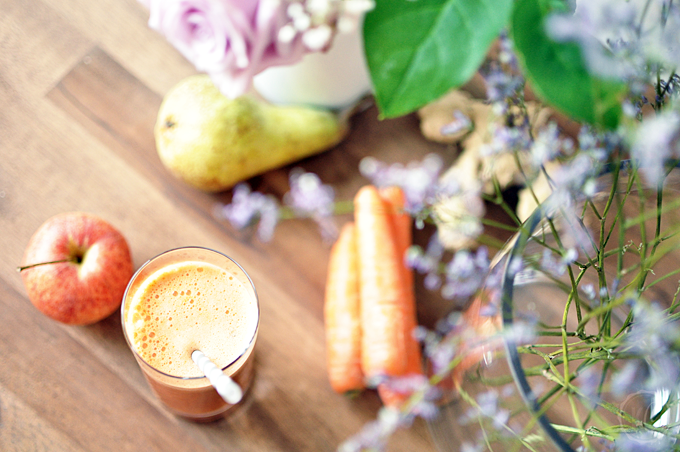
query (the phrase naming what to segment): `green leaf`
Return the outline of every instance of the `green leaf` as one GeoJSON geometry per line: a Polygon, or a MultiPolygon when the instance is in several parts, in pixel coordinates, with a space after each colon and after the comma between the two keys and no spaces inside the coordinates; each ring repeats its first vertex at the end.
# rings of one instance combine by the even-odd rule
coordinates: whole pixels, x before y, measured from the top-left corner
{"type": "Polygon", "coordinates": [[[561,111],[573,119],[608,129],[614,129],[618,126],[622,113],[621,101],[626,93],[626,85],[620,81],[600,78],[589,73],[580,48],[577,44],[568,42],[555,42],[545,32],[545,18],[552,12],[557,10],[555,1],[547,0],[517,0],[512,16],[511,31],[516,51],[532,88],[543,101],[561,111]]]}
{"type": "Polygon", "coordinates": [[[453,88],[463,85],[473,76],[484,59],[490,45],[508,23],[512,9],[512,0],[377,0],[375,9],[367,15],[364,24],[365,50],[377,104],[383,116],[394,117],[409,113],[440,97],[453,88]]]}

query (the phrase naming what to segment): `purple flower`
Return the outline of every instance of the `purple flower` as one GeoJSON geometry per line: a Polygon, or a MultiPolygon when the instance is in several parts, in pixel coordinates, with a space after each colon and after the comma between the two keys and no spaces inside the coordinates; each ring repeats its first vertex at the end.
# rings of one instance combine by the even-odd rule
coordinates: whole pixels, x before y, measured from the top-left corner
{"type": "Polygon", "coordinates": [[[433,419],[438,413],[438,409],[433,402],[439,399],[442,394],[440,389],[435,386],[430,384],[429,380],[426,376],[418,374],[411,374],[402,376],[386,377],[379,382],[380,384],[394,392],[409,396],[407,403],[407,409],[402,410],[401,415],[406,423],[415,416],[419,416],[426,419],[433,419]]]}
{"type": "Polygon", "coordinates": [[[680,136],[680,115],[674,111],[668,111],[653,117],[644,120],[635,135],[631,155],[640,163],[642,171],[645,175],[649,183],[655,186],[661,182],[664,176],[664,160],[671,158],[678,158],[680,151],[678,140],[680,136]]]}
{"type": "Polygon", "coordinates": [[[627,362],[621,369],[614,374],[611,384],[613,394],[619,397],[634,393],[643,389],[644,388],[644,384],[649,374],[647,366],[643,362],[635,360],[627,362]]]}
{"type": "Polygon", "coordinates": [[[404,414],[393,408],[384,407],[379,410],[378,415],[376,420],[365,424],[361,431],[344,442],[338,449],[339,452],[358,452],[367,450],[376,451],[385,451],[388,438],[399,428],[409,426],[413,417],[404,414]]]}
{"type": "Polygon", "coordinates": [[[461,419],[461,424],[464,425],[482,418],[486,418],[491,419],[495,428],[500,430],[509,422],[510,413],[507,409],[501,408],[501,397],[497,390],[490,390],[479,394],[476,398],[476,405],[470,408],[461,419]]]}
{"type": "Polygon", "coordinates": [[[552,38],[557,41],[575,41],[580,44],[585,58],[591,70],[607,77],[620,77],[633,75],[634,70],[627,57],[634,53],[638,39],[636,35],[636,17],[639,13],[634,2],[619,2],[608,0],[579,1],[575,14],[562,14],[550,16],[547,22],[547,31],[552,38]]]}
{"type": "Polygon", "coordinates": [[[250,188],[246,183],[241,183],[234,187],[232,201],[230,204],[217,206],[215,210],[214,215],[219,219],[227,219],[235,229],[243,229],[257,224],[258,237],[265,242],[271,240],[277,223],[279,218],[279,209],[277,201],[273,197],[257,192],[251,192],[250,188]]]}
{"type": "Polygon", "coordinates": [[[568,139],[564,139],[560,137],[560,131],[555,122],[550,122],[546,127],[539,131],[534,141],[531,146],[531,150],[532,164],[537,168],[544,164],[557,158],[558,156],[571,153],[573,149],[573,142],[568,139]]]}
{"type": "Polygon", "coordinates": [[[300,60],[305,52],[305,48],[300,37],[285,41],[278,38],[280,29],[290,21],[285,10],[289,2],[273,0],[149,0],[148,5],[150,11],[149,26],[164,35],[198,70],[209,74],[218,88],[229,97],[234,98],[246,92],[250,87],[253,76],[270,66],[290,64],[300,60]]]}
{"type": "Polygon", "coordinates": [[[559,276],[563,275],[566,271],[568,266],[577,260],[577,251],[572,248],[566,250],[559,260],[555,255],[554,252],[546,248],[543,252],[543,255],[541,261],[541,269],[550,275],[559,276]]]}
{"type": "Polygon", "coordinates": [[[321,216],[329,216],[333,214],[334,208],[334,189],[329,185],[323,184],[317,175],[309,172],[305,172],[298,168],[294,168],[290,174],[290,190],[284,197],[284,202],[291,207],[297,214],[310,217],[321,216]]]}
{"type": "Polygon", "coordinates": [[[480,247],[475,254],[465,250],[461,250],[456,253],[451,261],[447,264],[445,272],[446,282],[442,289],[442,296],[447,299],[467,299],[480,289],[489,271],[490,262],[488,258],[488,250],[484,247],[480,247]]]}
{"type": "MultiPolygon", "coordinates": [[[[647,303],[642,300],[637,300],[632,302],[634,318],[625,342],[628,350],[636,354],[647,363],[647,378],[643,379],[644,388],[653,391],[660,389],[674,388],[680,378],[680,360],[675,352],[673,354],[673,348],[680,338],[677,321],[670,318],[667,312],[655,303],[647,303]]],[[[628,374],[622,373],[620,379],[622,387],[625,387],[626,375],[630,375],[633,370],[628,370],[628,374]]]]}
{"type": "Polygon", "coordinates": [[[594,367],[588,367],[579,374],[576,380],[576,383],[585,399],[584,401],[590,408],[594,408],[596,404],[600,401],[599,387],[602,376],[594,367]]]}
{"type": "Polygon", "coordinates": [[[290,174],[290,191],[284,195],[284,203],[293,209],[298,216],[312,218],[320,226],[323,237],[330,239],[336,236],[337,232],[337,228],[332,219],[334,211],[334,189],[329,185],[323,184],[317,175],[313,173],[305,172],[298,168],[294,168],[290,174]]]}
{"type": "Polygon", "coordinates": [[[454,120],[451,122],[441,127],[441,131],[442,135],[454,135],[462,131],[466,130],[468,131],[472,129],[472,123],[469,117],[459,110],[455,110],[453,114],[454,120]]]}
{"type": "Polygon", "coordinates": [[[371,180],[373,184],[379,187],[396,186],[402,188],[406,196],[406,210],[412,214],[418,214],[427,206],[432,204],[441,196],[448,194],[454,194],[460,190],[457,184],[440,182],[440,175],[443,165],[441,158],[434,154],[429,154],[420,162],[415,161],[405,165],[398,163],[389,165],[369,156],[361,160],[359,168],[362,175],[371,180]]]}
{"type": "Polygon", "coordinates": [[[414,269],[419,273],[427,275],[424,282],[425,286],[428,290],[435,290],[439,288],[441,284],[441,278],[439,274],[440,263],[445,250],[438,238],[438,234],[434,233],[430,238],[427,248],[425,251],[420,247],[416,245],[410,247],[406,254],[406,262],[409,267],[414,269]]]}
{"type": "Polygon", "coordinates": [[[529,148],[532,143],[530,125],[526,116],[522,114],[514,114],[512,115],[508,113],[508,118],[513,118],[519,120],[510,127],[498,124],[494,124],[492,131],[492,139],[490,143],[483,146],[480,151],[481,155],[485,156],[489,156],[506,152],[513,152],[529,148]]]}
{"type": "MultiPolygon", "coordinates": [[[[486,83],[487,95],[487,99],[493,103],[504,103],[506,99],[515,97],[519,89],[521,88],[524,81],[522,77],[510,73],[505,71],[499,66],[492,66],[490,70],[483,76],[486,83]]],[[[499,112],[503,113],[504,111],[499,112]]]]}

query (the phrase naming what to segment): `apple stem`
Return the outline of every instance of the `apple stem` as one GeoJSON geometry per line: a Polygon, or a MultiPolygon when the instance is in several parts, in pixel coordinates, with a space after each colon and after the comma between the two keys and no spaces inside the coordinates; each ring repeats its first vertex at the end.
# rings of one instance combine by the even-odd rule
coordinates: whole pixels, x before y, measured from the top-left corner
{"type": "Polygon", "coordinates": [[[20,272],[27,269],[43,265],[60,263],[67,262],[76,262],[76,260],[74,259],[64,259],[60,260],[45,262],[33,264],[17,267],[17,271],[20,272]]]}

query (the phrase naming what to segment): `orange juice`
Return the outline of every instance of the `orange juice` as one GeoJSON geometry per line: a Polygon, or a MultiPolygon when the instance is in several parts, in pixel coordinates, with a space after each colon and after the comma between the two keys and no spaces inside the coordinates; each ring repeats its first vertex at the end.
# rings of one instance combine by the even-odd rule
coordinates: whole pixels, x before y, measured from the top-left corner
{"type": "Polygon", "coordinates": [[[193,361],[190,354],[195,350],[200,350],[228,375],[238,383],[244,392],[248,389],[253,373],[251,356],[259,323],[258,301],[252,283],[240,266],[222,254],[202,248],[182,248],[163,254],[143,266],[131,281],[123,303],[123,324],[126,338],[153,390],[172,412],[194,420],[212,420],[220,417],[232,407],[221,399],[193,361]]]}

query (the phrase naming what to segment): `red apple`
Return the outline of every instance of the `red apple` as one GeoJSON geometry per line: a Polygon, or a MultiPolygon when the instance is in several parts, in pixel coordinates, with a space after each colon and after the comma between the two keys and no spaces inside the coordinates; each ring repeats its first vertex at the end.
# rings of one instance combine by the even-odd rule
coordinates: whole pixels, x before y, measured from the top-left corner
{"type": "Polygon", "coordinates": [[[65,324],[78,325],[92,324],[112,314],[120,306],[125,289],[133,273],[133,265],[128,245],[122,234],[105,220],[86,213],[72,212],[54,216],[41,225],[31,238],[25,251],[20,270],[30,300],[42,313],[65,324]]]}

